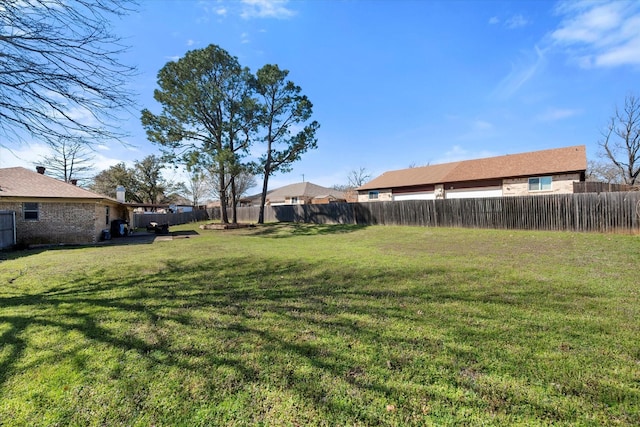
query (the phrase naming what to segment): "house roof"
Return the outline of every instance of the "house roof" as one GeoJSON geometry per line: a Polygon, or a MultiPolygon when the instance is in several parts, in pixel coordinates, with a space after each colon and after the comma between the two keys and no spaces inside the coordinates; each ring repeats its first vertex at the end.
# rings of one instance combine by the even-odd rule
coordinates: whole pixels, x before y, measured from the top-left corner
{"type": "Polygon", "coordinates": [[[271,203],[278,202],[283,202],[288,198],[294,197],[305,198],[314,198],[320,196],[326,196],[324,197],[332,196],[338,198],[344,198],[343,192],[329,188],[324,187],[308,182],[302,182],[281,187],[272,191],[267,194],[267,198],[271,203]]]}
{"type": "Polygon", "coordinates": [[[587,165],[585,145],[567,147],[524,153],[455,162],[391,171],[386,172],[358,188],[358,190],[382,189],[422,185],[427,185],[506,178],[547,175],[551,174],[575,172],[585,172],[587,165]]]}
{"type": "Polygon", "coordinates": [[[90,199],[101,200],[110,198],[87,190],[69,183],[32,171],[22,167],[0,168],[0,198],[8,197],[43,198],[90,199]]]}

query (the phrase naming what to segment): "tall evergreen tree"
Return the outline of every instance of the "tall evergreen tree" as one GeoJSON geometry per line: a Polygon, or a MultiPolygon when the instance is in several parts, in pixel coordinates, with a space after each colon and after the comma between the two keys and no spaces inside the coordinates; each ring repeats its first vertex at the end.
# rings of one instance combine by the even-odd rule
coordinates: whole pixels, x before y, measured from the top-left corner
{"type": "Polygon", "coordinates": [[[259,165],[259,172],[263,177],[262,191],[258,223],[263,224],[269,177],[277,171],[286,172],[290,171],[293,163],[299,160],[302,154],[308,150],[317,148],[317,141],[315,134],[320,125],[315,120],[305,125],[312,116],[312,104],[306,96],[301,94],[301,88],[288,79],[289,70],[281,70],[277,65],[267,64],[257,71],[254,83],[255,89],[260,96],[261,109],[259,123],[262,133],[262,141],[266,148],[259,165]],[[292,134],[292,129],[298,129],[301,125],[305,126],[299,132],[292,134]]]}
{"type": "MultiPolygon", "coordinates": [[[[158,88],[154,92],[154,97],[162,106],[162,112],[156,115],[147,109],[143,110],[141,119],[149,140],[160,145],[168,159],[191,166],[199,166],[216,173],[218,177],[218,193],[221,199],[221,218],[224,223],[228,222],[226,193],[229,187],[235,196],[234,178],[242,171],[241,160],[247,151],[250,143],[250,136],[254,122],[253,115],[255,104],[250,96],[250,74],[248,69],[241,67],[237,59],[215,44],[202,49],[191,51],[177,61],[167,63],[158,73],[158,88]]],[[[237,221],[235,204],[233,210],[233,222],[237,221]]]]}

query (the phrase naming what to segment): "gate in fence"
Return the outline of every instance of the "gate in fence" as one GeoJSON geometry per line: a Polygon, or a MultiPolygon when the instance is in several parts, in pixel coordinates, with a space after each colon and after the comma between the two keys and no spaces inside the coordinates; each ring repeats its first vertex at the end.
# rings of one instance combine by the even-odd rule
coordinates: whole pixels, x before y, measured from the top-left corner
{"type": "Polygon", "coordinates": [[[15,212],[11,211],[0,211],[0,249],[8,248],[16,244],[16,233],[15,216],[15,212]]]}

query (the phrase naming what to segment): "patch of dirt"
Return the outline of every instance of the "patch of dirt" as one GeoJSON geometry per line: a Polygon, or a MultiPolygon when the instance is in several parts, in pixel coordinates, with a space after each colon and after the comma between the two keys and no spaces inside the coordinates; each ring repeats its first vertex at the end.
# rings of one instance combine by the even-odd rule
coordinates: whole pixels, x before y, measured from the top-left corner
{"type": "Polygon", "coordinates": [[[200,225],[199,229],[208,230],[223,230],[234,229],[247,228],[251,228],[255,227],[255,224],[243,223],[222,224],[218,223],[212,223],[208,224],[200,225]]]}

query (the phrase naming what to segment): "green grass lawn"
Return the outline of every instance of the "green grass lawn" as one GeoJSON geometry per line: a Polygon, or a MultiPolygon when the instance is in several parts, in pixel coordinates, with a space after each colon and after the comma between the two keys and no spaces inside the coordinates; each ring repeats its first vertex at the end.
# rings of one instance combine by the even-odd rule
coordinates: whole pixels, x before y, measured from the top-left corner
{"type": "Polygon", "coordinates": [[[0,425],[96,425],[168,426],[251,425],[398,425],[640,425],[640,240],[638,236],[454,229],[279,224],[233,231],[202,231],[194,225],[175,227],[171,230],[197,230],[199,236],[147,244],[113,245],[9,253],[0,264],[0,425]]]}

